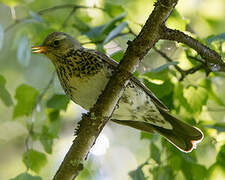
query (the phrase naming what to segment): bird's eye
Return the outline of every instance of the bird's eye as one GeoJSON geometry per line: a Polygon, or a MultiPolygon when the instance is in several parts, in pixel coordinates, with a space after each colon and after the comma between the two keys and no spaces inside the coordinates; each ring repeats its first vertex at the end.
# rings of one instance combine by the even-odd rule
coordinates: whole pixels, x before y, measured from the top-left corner
{"type": "Polygon", "coordinates": [[[56,40],[53,42],[54,46],[58,46],[59,44],[59,40],[56,40]]]}

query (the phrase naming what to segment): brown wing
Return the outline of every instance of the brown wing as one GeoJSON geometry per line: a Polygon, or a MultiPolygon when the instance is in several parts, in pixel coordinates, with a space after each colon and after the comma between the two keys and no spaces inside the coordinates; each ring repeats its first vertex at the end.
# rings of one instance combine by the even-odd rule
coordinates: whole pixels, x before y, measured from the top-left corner
{"type": "MultiPolygon", "coordinates": [[[[157,107],[165,111],[169,111],[169,109],[154,95],[143,83],[139,81],[136,77],[132,76],[131,78],[131,82],[132,81],[138,86],[144,90],[151,98],[157,107]]],[[[94,53],[100,57],[101,57],[102,60],[107,63],[115,69],[116,67],[117,69],[118,63],[109,57],[105,55],[105,54],[92,49],[84,49],[92,53],[94,53]]]]}

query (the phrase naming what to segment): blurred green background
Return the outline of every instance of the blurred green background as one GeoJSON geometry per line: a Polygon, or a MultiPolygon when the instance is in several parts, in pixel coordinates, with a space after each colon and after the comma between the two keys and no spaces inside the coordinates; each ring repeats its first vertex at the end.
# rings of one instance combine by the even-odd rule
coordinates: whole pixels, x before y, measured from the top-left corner
{"type": "MultiPolygon", "coordinates": [[[[0,180],[21,179],[50,180],[56,171],[72,143],[74,130],[84,110],[68,100],[59,84],[57,77],[53,76],[54,67],[45,56],[31,54],[30,47],[41,43],[44,38],[49,32],[58,31],[69,33],[88,48],[94,48],[99,50],[119,61],[127,47],[126,42],[133,39],[134,35],[130,32],[137,34],[153,9],[154,1],[144,0],[47,0],[43,1],[31,0],[0,0],[0,155],[0,180]],[[73,5],[81,5],[86,7],[78,8],[73,5]],[[57,6],[58,8],[48,9],[57,6]],[[62,5],[66,5],[63,9],[62,5]]],[[[159,136],[142,133],[136,130],[109,122],[101,134],[91,152],[83,170],[77,179],[82,180],[124,180],[128,179],[139,180],[149,179],[160,180],[180,180],[184,179],[191,180],[221,180],[225,178],[225,75],[217,72],[212,72],[207,76],[203,69],[186,76],[183,81],[179,81],[180,75],[172,65],[176,64],[184,70],[190,69],[200,63],[194,60],[188,56],[199,57],[195,51],[184,45],[167,41],[161,41],[155,46],[168,55],[175,63],[169,63],[152,49],[142,62],[135,75],[165,103],[174,115],[181,117],[185,121],[200,128],[204,132],[205,137],[196,150],[188,154],[182,153],[159,136]]],[[[186,32],[218,52],[225,59],[225,0],[180,0],[175,10],[167,21],[168,26],[186,32]]]]}

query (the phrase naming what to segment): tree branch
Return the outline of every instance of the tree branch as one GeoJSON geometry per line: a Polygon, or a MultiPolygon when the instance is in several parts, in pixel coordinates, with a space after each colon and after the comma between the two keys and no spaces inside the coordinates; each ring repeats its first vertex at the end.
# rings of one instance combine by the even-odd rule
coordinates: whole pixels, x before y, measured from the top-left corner
{"type": "MultiPolygon", "coordinates": [[[[207,76],[211,71],[204,61],[202,61],[202,60],[195,57],[189,56],[187,57],[194,59],[195,59],[195,60],[200,62],[202,64],[199,64],[189,69],[185,70],[184,70],[177,65],[173,65],[177,71],[181,74],[181,78],[180,76],[179,81],[182,81],[186,76],[190,74],[194,74],[196,72],[201,69],[204,69],[206,73],[207,76]]],[[[153,48],[155,51],[169,62],[173,62],[174,61],[163,52],[154,46],[153,48]]]]}
{"type": "Polygon", "coordinates": [[[175,41],[180,42],[187,45],[197,51],[200,56],[205,60],[208,65],[213,67],[215,64],[219,66],[217,68],[216,70],[218,71],[225,72],[225,64],[220,55],[215,51],[209,48],[201,43],[197,40],[186,34],[178,30],[176,30],[170,29],[165,26],[162,26],[160,33],[160,38],[162,39],[171,40],[175,41]]]}
{"type": "Polygon", "coordinates": [[[178,0],[158,0],[153,11],[146,22],[144,26],[139,34],[132,42],[130,40],[128,43],[128,47],[125,53],[123,58],[120,63],[118,69],[110,79],[105,89],[98,99],[94,106],[87,115],[83,115],[79,128],[77,132],[77,136],[74,141],[70,149],[57,172],[53,180],[60,180],[62,179],[67,180],[75,178],[83,167],[83,162],[86,158],[91,147],[92,147],[101,131],[109,119],[130,78],[132,74],[135,70],[140,61],[159,39],[159,29],[166,20],[177,3],[178,0]]]}
{"type": "MultiPolygon", "coordinates": [[[[173,62],[174,61],[170,58],[163,52],[154,46],[153,49],[160,55],[164,58],[169,62],[173,62]]],[[[184,70],[179,67],[178,65],[174,65],[175,69],[179,72],[180,72],[181,75],[180,80],[183,80],[186,75],[184,70]]]]}

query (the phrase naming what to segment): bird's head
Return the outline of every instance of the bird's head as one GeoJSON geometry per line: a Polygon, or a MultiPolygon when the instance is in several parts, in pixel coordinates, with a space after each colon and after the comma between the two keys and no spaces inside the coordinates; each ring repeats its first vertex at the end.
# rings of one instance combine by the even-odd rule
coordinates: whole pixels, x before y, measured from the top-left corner
{"type": "Polygon", "coordinates": [[[69,49],[74,48],[72,49],[77,49],[81,48],[81,46],[78,41],[77,42],[74,38],[67,34],[62,32],[52,32],[54,33],[50,33],[44,40],[41,46],[33,46],[32,48],[32,52],[35,53],[40,53],[44,54],[54,62],[55,61],[61,57],[62,57],[67,53],[69,49]]]}

